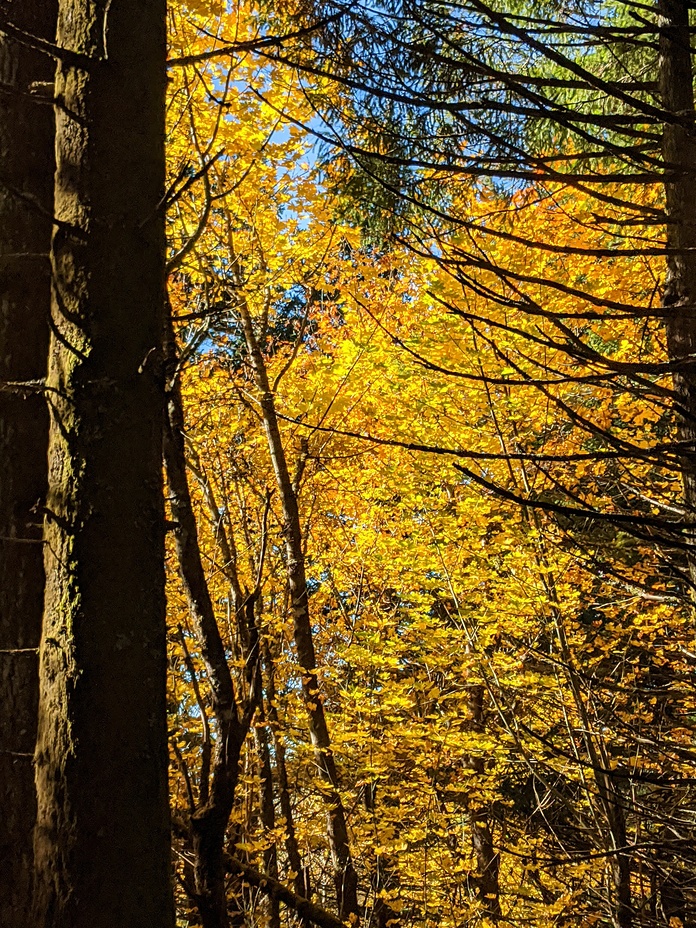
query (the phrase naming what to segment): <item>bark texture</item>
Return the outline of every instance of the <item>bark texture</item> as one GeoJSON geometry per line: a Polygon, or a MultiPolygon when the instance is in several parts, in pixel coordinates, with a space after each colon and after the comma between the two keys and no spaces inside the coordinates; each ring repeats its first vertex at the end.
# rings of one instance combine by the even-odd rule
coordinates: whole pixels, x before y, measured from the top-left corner
{"type": "MultiPolygon", "coordinates": [[[[47,470],[48,411],[41,391],[11,385],[41,380],[46,376],[49,330],[50,282],[49,265],[53,180],[53,108],[30,90],[35,83],[53,81],[54,63],[50,58],[0,35],[0,475],[0,724],[0,924],[6,928],[24,928],[28,922],[33,835],[36,807],[32,759],[35,745],[38,692],[38,650],[41,632],[44,578],[41,522],[47,470]]],[[[13,25],[43,38],[52,39],[55,33],[55,3],[50,0],[24,0],[12,7],[13,25]]]]}
{"type": "MultiPolygon", "coordinates": [[[[673,383],[677,398],[681,440],[688,444],[682,459],[682,473],[688,522],[696,522],[696,127],[689,24],[689,3],[684,0],[658,0],[657,6],[660,31],[660,52],[659,81],[665,115],[663,134],[663,155],[665,163],[666,239],[669,250],[663,304],[666,310],[666,330],[669,356],[674,368],[673,383]]],[[[696,553],[690,551],[689,566],[692,584],[696,585],[696,553]]],[[[692,530],[689,537],[693,548],[696,544],[696,531],[692,530]]]]}
{"type": "Polygon", "coordinates": [[[38,813],[35,839],[36,885],[33,926],[44,928],[171,928],[174,920],[170,873],[166,711],[166,652],[161,461],[163,416],[161,348],[164,300],[164,232],[160,204],[164,191],[165,0],[60,0],[56,42],[67,51],[57,69],[55,216],[51,255],[53,282],[48,394],[51,415],[45,533],[46,598],[40,660],[39,731],[36,758],[38,813]]]}

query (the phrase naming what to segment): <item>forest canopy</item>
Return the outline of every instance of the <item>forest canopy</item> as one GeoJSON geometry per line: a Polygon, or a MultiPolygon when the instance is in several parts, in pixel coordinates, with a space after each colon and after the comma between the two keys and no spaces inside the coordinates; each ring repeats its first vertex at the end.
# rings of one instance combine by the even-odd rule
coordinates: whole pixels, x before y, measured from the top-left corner
{"type": "Polygon", "coordinates": [[[5,278],[0,320],[0,458],[7,477],[0,492],[0,850],[0,922],[10,928],[191,928],[553,926],[644,928],[696,925],[696,649],[694,601],[696,586],[696,116],[693,87],[693,15],[688,2],[471,0],[169,2],[60,0],[56,8],[31,0],[0,5],[0,265],[5,278]]]}

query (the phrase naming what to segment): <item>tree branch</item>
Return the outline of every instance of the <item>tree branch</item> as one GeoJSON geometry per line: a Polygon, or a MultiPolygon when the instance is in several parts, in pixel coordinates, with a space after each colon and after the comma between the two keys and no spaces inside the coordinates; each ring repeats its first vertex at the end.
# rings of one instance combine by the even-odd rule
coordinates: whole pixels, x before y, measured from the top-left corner
{"type": "Polygon", "coordinates": [[[254,868],[229,854],[225,854],[225,864],[229,872],[241,876],[244,881],[259,889],[272,899],[276,899],[291,908],[303,919],[310,921],[321,928],[345,928],[345,923],[329,912],[295,893],[282,883],[260,872],[254,868]]]}

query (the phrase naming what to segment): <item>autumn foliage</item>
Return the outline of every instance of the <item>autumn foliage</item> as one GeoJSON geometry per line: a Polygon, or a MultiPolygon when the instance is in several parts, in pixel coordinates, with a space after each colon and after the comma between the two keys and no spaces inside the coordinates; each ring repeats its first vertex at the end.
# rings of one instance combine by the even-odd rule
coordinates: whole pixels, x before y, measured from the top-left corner
{"type": "Polygon", "coordinates": [[[322,160],[302,125],[314,125],[303,76],[262,52],[259,11],[205,1],[171,13],[169,116],[169,298],[175,342],[167,369],[183,400],[183,449],[206,589],[229,674],[240,729],[228,819],[220,827],[225,914],[211,904],[196,824],[211,806],[225,717],[211,672],[210,644],[193,612],[178,540],[182,524],[171,510],[169,560],[169,688],[172,805],[180,925],[281,924],[309,917],[279,904],[250,871],[265,873],[331,917],[373,926],[684,924],[693,900],[694,652],[677,428],[660,300],[665,276],[661,226],[621,226],[622,198],[647,211],[663,207],[659,185],[602,187],[615,203],[598,218],[593,197],[568,185],[534,181],[507,191],[480,177],[453,184],[451,211],[458,221],[447,230],[427,215],[379,248],[345,217],[330,161],[322,160]],[[302,563],[304,594],[297,594],[297,564],[302,563]],[[307,667],[306,636],[317,664],[307,667]]]}

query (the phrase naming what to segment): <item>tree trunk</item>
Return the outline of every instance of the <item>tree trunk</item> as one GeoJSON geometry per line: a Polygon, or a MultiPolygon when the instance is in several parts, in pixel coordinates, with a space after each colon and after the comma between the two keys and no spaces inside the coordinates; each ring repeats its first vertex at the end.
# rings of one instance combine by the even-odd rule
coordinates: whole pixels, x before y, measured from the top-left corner
{"type": "Polygon", "coordinates": [[[611,783],[612,791],[607,798],[606,805],[611,837],[616,848],[615,852],[609,859],[610,898],[612,899],[612,917],[615,928],[632,928],[634,917],[634,909],[631,888],[631,853],[624,850],[628,843],[626,833],[625,813],[621,803],[621,797],[614,783],[611,783]]]}
{"type": "MultiPolygon", "coordinates": [[[[38,695],[38,649],[41,633],[44,582],[41,516],[47,477],[48,410],[41,390],[10,386],[45,379],[48,355],[50,290],[49,255],[53,201],[53,108],[38,96],[30,94],[31,84],[52,82],[55,68],[50,58],[0,35],[0,475],[0,722],[0,924],[6,928],[23,928],[28,923],[33,861],[33,833],[36,811],[33,759],[35,745],[38,695]]],[[[55,35],[55,4],[49,0],[25,0],[13,7],[13,25],[50,41],[55,35]]]]}
{"type": "Polygon", "coordinates": [[[327,805],[328,836],[334,871],[334,879],[339,915],[342,919],[358,920],[357,877],[351,856],[345,812],[339,791],[339,782],[316,672],[316,659],[310,619],[302,534],[296,492],[290,477],[271,390],[264,361],[247,306],[241,305],[239,309],[244,335],[260,397],[260,402],[269,451],[282,503],[284,523],[283,528],[295,642],[302,675],[302,689],[316,765],[327,788],[324,795],[327,805]]]}
{"type": "MultiPolygon", "coordinates": [[[[217,729],[211,784],[201,782],[199,802],[190,823],[196,899],[204,928],[228,928],[229,923],[223,859],[226,832],[233,805],[239,773],[239,759],[246,732],[238,716],[233,683],[206,580],[199,548],[197,528],[188,484],[184,447],[184,423],[178,377],[169,389],[168,414],[164,448],[171,510],[176,527],[175,538],[179,568],[205,667],[212,696],[212,707],[217,729]]],[[[173,351],[173,340],[168,350],[173,351]]]]}
{"type": "Polygon", "coordinates": [[[51,256],[53,283],[48,395],[51,414],[45,555],[46,595],[40,662],[40,703],[36,768],[38,808],[35,848],[37,880],[33,926],[50,928],[170,928],[174,920],[170,874],[166,707],[166,646],[163,539],[161,350],[164,298],[164,240],[161,204],[164,187],[164,116],[166,41],[165,0],[60,0],[57,45],[64,50],[57,71],[55,217],[51,256]]]}
{"type": "MultiPolygon", "coordinates": [[[[659,78],[662,101],[667,117],[663,131],[663,155],[665,163],[666,240],[669,249],[682,252],[668,255],[664,297],[665,319],[669,357],[674,366],[673,381],[679,409],[680,440],[689,444],[682,458],[682,475],[687,516],[690,522],[696,522],[696,322],[696,128],[689,25],[689,3],[684,0],[658,0],[657,6],[660,30],[660,55],[659,78]]],[[[692,584],[696,585],[696,553],[690,552],[689,567],[692,584]]],[[[696,542],[696,529],[688,534],[692,548],[696,542]]]]}
{"type": "MultiPolygon", "coordinates": [[[[188,481],[184,440],[185,427],[183,406],[177,366],[178,360],[170,314],[166,322],[166,350],[167,370],[173,372],[167,384],[167,416],[164,445],[164,456],[179,569],[205,668],[212,697],[212,708],[217,728],[210,786],[202,782],[198,806],[191,817],[190,828],[196,899],[204,928],[228,928],[230,922],[226,892],[224,856],[226,835],[238,781],[240,756],[256,705],[252,693],[242,713],[238,711],[235,689],[206,578],[200,551],[197,526],[188,481]]],[[[248,672],[254,680],[257,648],[253,655],[246,653],[248,672]]],[[[250,604],[253,624],[253,598],[250,604]]]]}
{"type": "MultiPolygon", "coordinates": [[[[399,879],[398,868],[395,866],[396,862],[392,855],[376,852],[371,874],[371,887],[373,902],[370,923],[377,928],[399,928],[401,921],[400,917],[387,900],[385,894],[391,886],[398,886],[399,879]]],[[[378,822],[377,805],[377,781],[372,781],[364,786],[364,803],[366,811],[371,814],[375,830],[378,822]]]]}
{"type": "Polygon", "coordinates": [[[297,895],[309,899],[312,894],[309,868],[304,866],[297,842],[286,761],[285,747],[280,732],[279,716],[277,710],[277,695],[275,685],[275,675],[272,655],[267,643],[264,649],[263,660],[265,669],[266,711],[270,726],[278,787],[278,797],[284,829],[284,844],[289,866],[294,875],[292,882],[297,895]]]}
{"type": "MultiPolygon", "coordinates": [[[[254,733],[255,744],[259,768],[259,803],[260,817],[264,832],[264,836],[272,835],[275,829],[274,793],[268,731],[263,715],[258,721],[254,733]]],[[[264,872],[274,879],[278,878],[277,848],[273,837],[263,853],[264,872]]],[[[265,910],[265,924],[270,928],[280,928],[279,900],[267,896],[265,910]]]]}
{"type": "MultiPolygon", "coordinates": [[[[475,800],[470,805],[469,814],[473,847],[477,865],[476,887],[483,917],[495,922],[501,917],[499,875],[500,857],[494,846],[493,837],[490,827],[488,811],[475,800]]],[[[484,686],[476,683],[470,689],[468,697],[468,707],[471,714],[470,727],[474,732],[484,732],[484,686]]],[[[485,763],[482,757],[471,757],[470,762],[477,777],[481,777],[485,770],[485,763]]]]}

